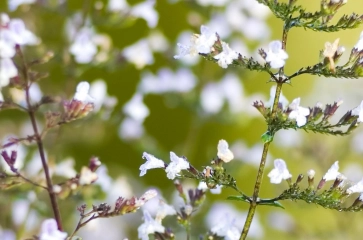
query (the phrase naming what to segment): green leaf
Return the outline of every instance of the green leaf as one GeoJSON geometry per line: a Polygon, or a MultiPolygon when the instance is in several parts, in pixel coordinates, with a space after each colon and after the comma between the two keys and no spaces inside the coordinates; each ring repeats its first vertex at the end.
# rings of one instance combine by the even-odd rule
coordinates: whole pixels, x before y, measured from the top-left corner
{"type": "Polygon", "coordinates": [[[249,203],[250,201],[247,197],[243,196],[229,196],[228,195],[227,200],[231,200],[240,201],[247,202],[249,203]]]}
{"type": "Polygon", "coordinates": [[[272,142],[273,138],[273,137],[269,131],[265,132],[261,137],[261,138],[264,144],[265,143],[272,142]]]}
{"type": "Polygon", "coordinates": [[[257,204],[260,205],[264,205],[278,207],[284,209],[285,209],[281,203],[277,201],[272,201],[274,202],[261,202],[257,204]]]}

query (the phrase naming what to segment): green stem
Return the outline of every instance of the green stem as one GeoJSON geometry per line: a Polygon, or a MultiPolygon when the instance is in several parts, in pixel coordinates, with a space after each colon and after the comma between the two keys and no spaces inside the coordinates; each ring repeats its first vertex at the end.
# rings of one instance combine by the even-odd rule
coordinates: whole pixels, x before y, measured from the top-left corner
{"type": "MultiPolygon", "coordinates": [[[[247,236],[258,204],[257,201],[263,177],[264,169],[266,164],[266,160],[269,148],[271,141],[264,143],[264,146],[260,163],[256,179],[252,200],[250,203],[250,205],[247,217],[239,240],[244,240],[247,236]]],[[[274,119],[276,115],[276,112],[278,108],[279,100],[281,93],[283,84],[285,80],[284,75],[284,67],[279,69],[279,76],[278,76],[276,89],[274,101],[271,112],[271,118],[274,119]]],[[[287,39],[288,29],[284,28],[282,38],[282,49],[286,51],[286,47],[287,39]]],[[[272,136],[276,132],[271,132],[272,136]]]]}

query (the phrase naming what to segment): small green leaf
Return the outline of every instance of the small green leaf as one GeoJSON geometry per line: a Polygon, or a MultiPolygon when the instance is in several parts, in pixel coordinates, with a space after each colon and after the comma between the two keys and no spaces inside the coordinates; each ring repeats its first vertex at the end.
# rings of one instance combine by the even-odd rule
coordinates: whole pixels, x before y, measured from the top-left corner
{"type": "Polygon", "coordinates": [[[285,209],[281,203],[277,201],[272,201],[274,202],[260,202],[259,205],[265,205],[277,207],[284,209],[285,209]]]}
{"type": "Polygon", "coordinates": [[[248,202],[250,202],[248,198],[244,196],[229,196],[228,195],[227,200],[231,200],[242,201],[250,203],[248,202]]]}
{"type": "Polygon", "coordinates": [[[261,137],[261,138],[263,142],[263,143],[267,143],[272,142],[273,138],[273,137],[269,131],[265,132],[261,137]]]}

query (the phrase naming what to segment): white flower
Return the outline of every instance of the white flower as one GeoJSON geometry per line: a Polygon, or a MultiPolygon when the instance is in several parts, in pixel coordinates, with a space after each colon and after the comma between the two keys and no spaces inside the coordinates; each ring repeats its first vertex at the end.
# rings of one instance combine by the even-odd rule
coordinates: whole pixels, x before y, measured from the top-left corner
{"type": "Polygon", "coordinates": [[[281,159],[276,159],[274,162],[274,167],[268,175],[269,178],[271,183],[278,184],[284,179],[285,180],[291,178],[292,176],[289,172],[286,165],[285,161],[281,159]]]}
{"type": "Polygon", "coordinates": [[[233,153],[231,151],[228,147],[228,143],[224,140],[223,139],[219,141],[218,146],[217,148],[218,152],[217,154],[218,158],[227,163],[227,162],[231,161],[234,157],[233,153]]]}
{"type": "Polygon", "coordinates": [[[69,49],[70,53],[74,55],[75,57],[75,61],[82,64],[89,63],[93,60],[93,58],[97,52],[97,48],[95,44],[92,39],[92,37],[93,33],[88,29],[86,28],[82,28],[77,34],[74,41],[70,47],[69,49]]]}
{"type": "Polygon", "coordinates": [[[315,171],[312,169],[311,169],[307,171],[308,178],[310,179],[314,178],[315,174],[315,171]]]}
{"type": "Polygon", "coordinates": [[[220,185],[216,185],[216,187],[212,189],[208,188],[207,184],[204,182],[199,182],[197,189],[200,190],[204,191],[204,192],[208,190],[209,189],[212,194],[220,194],[222,191],[222,187],[224,186],[220,185]]]}
{"type": "Polygon", "coordinates": [[[193,56],[199,54],[197,53],[209,54],[214,44],[217,40],[217,36],[214,31],[213,33],[208,27],[202,25],[201,28],[201,35],[196,35],[198,34],[192,35],[192,36],[190,40],[191,45],[189,46],[183,45],[179,43],[177,44],[179,48],[181,54],[173,56],[175,57],[173,58],[178,59],[187,55],[191,55],[193,56]]]}
{"type": "Polygon", "coordinates": [[[143,164],[141,165],[139,169],[140,171],[140,176],[144,176],[146,174],[147,170],[157,168],[163,168],[165,167],[165,163],[162,160],[158,159],[152,155],[145,152],[144,151],[142,158],[148,160],[143,164]]]}
{"type": "Polygon", "coordinates": [[[351,114],[354,116],[358,116],[358,122],[363,122],[363,100],[360,105],[354,109],[353,109],[351,114]]]}
{"type": "Polygon", "coordinates": [[[363,193],[363,177],[359,182],[352,186],[347,189],[346,191],[348,194],[357,193],[363,193]]]}
{"type": "Polygon", "coordinates": [[[271,41],[273,42],[269,43],[269,49],[266,53],[266,55],[267,55],[265,60],[270,64],[271,68],[275,68],[275,69],[283,67],[285,65],[285,61],[288,57],[288,54],[282,49],[282,45],[281,41],[271,41]]]}
{"type": "Polygon", "coordinates": [[[98,177],[96,173],[91,171],[88,167],[84,166],[83,166],[80,173],[79,182],[80,185],[87,185],[92,183],[97,180],[98,177]]]}
{"type": "Polygon", "coordinates": [[[363,30],[361,33],[358,41],[354,47],[357,51],[359,51],[363,50],[363,30]]]}
{"type": "Polygon", "coordinates": [[[154,28],[157,25],[159,17],[157,12],[154,7],[156,1],[154,0],[146,0],[145,2],[138,4],[134,6],[133,7],[130,12],[130,14],[136,17],[142,18],[146,20],[147,23],[150,28],[154,28]]]}
{"type": "Polygon", "coordinates": [[[161,200],[160,199],[159,204],[156,214],[155,220],[161,223],[162,219],[169,215],[176,215],[177,212],[176,211],[174,207],[167,204],[163,201],[161,200]]]}
{"type": "Polygon", "coordinates": [[[139,93],[136,93],[123,107],[123,112],[135,120],[141,123],[143,122],[145,118],[149,115],[149,110],[145,104],[143,102],[143,95],[139,93]]]}
{"type": "Polygon", "coordinates": [[[173,179],[178,175],[180,171],[188,169],[190,166],[188,161],[183,158],[177,156],[174,152],[170,152],[170,156],[171,162],[167,167],[165,170],[167,172],[167,176],[169,179],[173,179]]]}
{"type": "Polygon", "coordinates": [[[31,32],[27,29],[26,28],[24,22],[20,19],[13,19],[9,21],[8,28],[12,34],[13,41],[17,44],[22,45],[35,45],[39,43],[39,41],[37,37],[31,32]]]}
{"type": "Polygon", "coordinates": [[[146,191],[141,197],[136,200],[135,205],[136,207],[140,207],[142,206],[148,201],[158,195],[157,191],[155,189],[151,189],[151,190],[146,191]]]}
{"type": "Polygon", "coordinates": [[[240,236],[240,232],[238,228],[236,227],[235,223],[235,219],[230,218],[226,213],[224,220],[223,218],[222,220],[224,221],[220,221],[218,224],[211,228],[211,232],[215,234],[220,237],[223,237],[223,239],[228,240],[238,240],[240,236]]]}
{"type": "Polygon", "coordinates": [[[229,64],[231,64],[233,61],[234,60],[238,58],[238,53],[232,50],[227,43],[223,42],[222,41],[222,45],[223,51],[214,57],[214,58],[218,60],[218,65],[222,67],[223,68],[227,68],[229,64]]]}
{"type": "Polygon", "coordinates": [[[10,11],[15,11],[17,9],[19,5],[26,4],[31,4],[37,1],[35,0],[8,0],[8,7],[10,11]]]}
{"type": "Polygon", "coordinates": [[[300,102],[300,98],[297,98],[293,100],[293,101],[289,106],[289,107],[292,111],[290,112],[289,117],[291,119],[295,119],[297,123],[297,126],[300,127],[306,124],[307,120],[306,115],[307,117],[310,113],[310,110],[307,108],[301,107],[299,106],[300,102]]]}
{"type": "Polygon", "coordinates": [[[135,65],[137,69],[143,69],[145,65],[149,65],[153,63],[154,63],[154,58],[147,40],[146,39],[142,39],[132,45],[125,48],[124,47],[123,54],[124,56],[127,60],[135,65]]]}
{"type": "Polygon", "coordinates": [[[327,172],[323,177],[324,180],[327,181],[334,180],[340,175],[344,176],[339,172],[338,173],[339,168],[338,161],[336,161],[330,168],[327,172]]]}
{"type": "Polygon", "coordinates": [[[65,240],[67,236],[67,234],[68,233],[59,231],[57,227],[57,223],[56,220],[52,219],[48,219],[43,221],[40,232],[39,237],[40,240],[65,240]]]}
{"type": "Polygon", "coordinates": [[[76,92],[73,98],[75,100],[82,102],[93,102],[93,98],[89,95],[90,84],[84,80],[77,85],[76,92]]]}
{"type": "Polygon", "coordinates": [[[18,75],[18,71],[12,60],[9,58],[0,58],[0,89],[3,87],[7,86],[10,82],[10,79],[17,76],[18,75]]]}
{"type": "Polygon", "coordinates": [[[138,231],[138,238],[144,240],[149,240],[149,239],[148,235],[157,232],[164,233],[165,229],[160,223],[152,218],[149,212],[145,211],[144,212],[144,223],[139,226],[138,231]]]}

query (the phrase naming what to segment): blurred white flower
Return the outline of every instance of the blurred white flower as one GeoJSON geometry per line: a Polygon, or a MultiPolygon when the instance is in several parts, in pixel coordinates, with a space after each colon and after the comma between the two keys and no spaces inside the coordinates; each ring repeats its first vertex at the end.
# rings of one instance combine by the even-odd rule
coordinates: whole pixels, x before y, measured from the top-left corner
{"type": "Polygon", "coordinates": [[[232,64],[233,60],[237,59],[238,57],[238,53],[232,50],[227,43],[223,42],[222,41],[222,45],[223,51],[214,57],[214,58],[218,60],[218,65],[222,67],[223,68],[227,68],[228,66],[228,65],[232,64]]]}
{"type": "Polygon", "coordinates": [[[159,199],[159,204],[157,208],[155,220],[161,223],[162,219],[163,219],[167,216],[174,215],[178,214],[177,213],[174,207],[167,204],[163,201],[164,200],[159,199]]]}
{"type": "Polygon", "coordinates": [[[234,74],[229,73],[224,76],[220,83],[220,86],[222,90],[224,97],[227,101],[229,105],[229,109],[231,113],[238,113],[242,111],[246,110],[246,100],[244,97],[244,87],[242,83],[238,77],[234,74]]]}
{"type": "Polygon", "coordinates": [[[346,192],[347,194],[358,193],[363,193],[363,177],[359,182],[352,186],[347,189],[346,192]]]}
{"type": "Polygon", "coordinates": [[[157,77],[148,72],[143,75],[139,87],[140,92],[147,94],[150,93],[157,94],[161,94],[169,92],[179,92],[183,93],[191,91],[195,87],[196,83],[196,78],[192,72],[188,69],[180,69],[175,73],[167,68],[163,68],[159,70],[157,77]]]}
{"type": "Polygon", "coordinates": [[[11,59],[9,58],[0,58],[0,89],[3,87],[7,86],[10,82],[10,79],[17,76],[18,75],[18,71],[15,65],[11,59]]]}
{"type": "Polygon", "coordinates": [[[268,175],[269,178],[271,183],[277,184],[281,183],[282,180],[285,180],[291,178],[292,176],[289,172],[286,165],[285,161],[281,159],[277,159],[275,160],[274,161],[274,169],[272,169],[268,175]]]}
{"type": "Polygon", "coordinates": [[[82,102],[93,103],[94,99],[89,95],[90,84],[88,82],[84,81],[83,81],[79,83],[78,84],[76,88],[76,92],[73,98],[75,100],[82,102]]]}
{"type": "Polygon", "coordinates": [[[96,112],[100,110],[100,108],[104,106],[106,108],[111,112],[116,105],[117,103],[117,98],[113,96],[109,96],[107,92],[107,86],[106,82],[102,79],[97,79],[91,83],[89,94],[94,100],[94,107],[95,105],[94,111],[96,112]]]}
{"type": "Polygon", "coordinates": [[[148,37],[147,39],[149,43],[150,48],[155,52],[163,52],[167,50],[169,46],[168,40],[165,37],[161,32],[157,31],[153,31],[148,37]]]}
{"type": "Polygon", "coordinates": [[[354,109],[353,109],[351,114],[354,116],[358,116],[358,117],[357,121],[359,122],[363,122],[363,100],[360,105],[354,109]]]}
{"type": "Polygon", "coordinates": [[[222,90],[219,84],[217,83],[207,83],[203,88],[200,95],[200,103],[203,109],[206,113],[213,114],[217,113],[222,109],[224,102],[224,95],[222,90]]]}
{"type": "Polygon", "coordinates": [[[177,44],[179,48],[180,52],[180,54],[179,55],[175,55],[174,58],[177,59],[181,58],[187,55],[198,55],[198,53],[200,53],[207,54],[211,52],[211,49],[214,44],[217,40],[217,36],[215,32],[211,31],[208,27],[202,25],[201,28],[201,35],[195,34],[191,36],[190,43],[192,45],[184,45],[179,43],[177,44]]]}
{"type": "Polygon", "coordinates": [[[173,179],[183,170],[185,170],[189,168],[190,166],[188,161],[182,157],[178,157],[174,152],[170,152],[170,158],[171,162],[168,165],[165,170],[169,179],[173,179]]]}
{"type": "MultiPolygon", "coordinates": [[[[226,226],[222,223],[227,222],[234,226],[235,228],[239,229],[243,228],[244,221],[248,213],[242,212],[235,208],[231,205],[226,203],[215,203],[209,210],[205,220],[209,229],[216,227],[215,231],[216,230],[220,229],[218,232],[222,233],[223,229],[226,234],[229,226],[226,226]],[[218,225],[224,225],[223,227],[218,225]]],[[[258,214],[255,214],[254,219],[251,225],[249,232],[249,238],[254,239],[263,239],[263,229],[260,223],[258,214]]],[[[228,229],[232,233],[237,230],[228,229]]],[[[230,237],[235,235],[231,234],[230,237]]],[[[239,239],[240,235],[236,238],[239,239]]]]}
{"type": "Polygon", "coordinates": [[[267,55],[265,60],[270,64],[271,68],[273,68],[275,69],[283,67],[285,65],[285,61],[288,57],[288,54],[282,49],[282,45],[281,41],[273,41],[269,43],[269,48],[265,55],[267,55]]]}
{"type": "Polygon", "coordinates": [[[307,120],[306,115],[307,117],[310,113],[310,112],[309,108],[300,107],[300,98],[295,98],[289,106],[289,109],[293,110],[290,112],[289,117],[291,119],[295,119],[298,127],[304,126],[306,124],[307,120]]]}
{"type": "Polygon", "coordinates": [[[58,230],[57,224],[56,220],[52,219],[48,219],[43,221],[39,235],[39,239],[42,240],[65,240],[68,234],[66,232],[62,232],[58,230]]]}
{"type": "Polygon", "coordinates": [[[267,39],[270,35],[270,28],[264,20],[256,18],[248,17],[245,21],[240,29],[243,34],[249,39],[254,41],[267,39]]]}
{"type": "Polygon", "coordinates": [[[330,168],[323,177],[323,180],[328,181],[332,180],[336,180],[336,178],[340,175],[344,176],[339,172],[338,173],[339,167],[338,161],[336,161],[330,168]]]}
{"type": "Polygon", "coordinates": [[[140,176],[144,176],[146,174],[147,170],[157,168],[165,168],[165,164],[163,160],[158,159],[152,155],[145,152],[144,151],[142,158],[147,160],[146,161],[146,162],[140,166],[139,171],[140,169],[140,176]]]}
{"type": "Polygon", "coordinates": [[[80,185],[88,185],[92,183],[97,180],[98,177],[96,173],[91,171],[88,167],[84,166],[83,166],[80,173],[79,182],[80,185]]]}
{"type": "Polygon", "coordinates": [[[130,14],[136,17],[142,18],[145,19],[145,20],[150,28],[152,28],[156,27],[159,18],[158,13],[155,9],[154,6],[156,1],[154,0],[145,0],[147,1],[138,4],[132,7],[130,14]]]}
{"type": "Polygon", "coordinates": [[[124,56],[127,60],[135,65],[137,69],[141,69],[146,65],[150,65],[154,63],[154,58],[151,50],[147,40],[146,39],[142,39],[132,45],[127,47],[123,50],[123,54],[124,56]]]}
{"type": "Polygon", "coordinates": [[[362,31],[359,38],[358,42],[356,43],[354,47],[356,50],[356,51],[360,52],[359,51],[363,50],[363,31],[362,31]]]}
{"type": "Polygon", "coordinates": [[[209,5],[216,6],[223,6],[227,4],[230,0],[197,0],[197,3],[203,6],[211,6],[209,5]]]}
{"type": "Polygon", "coordinates": [[[126,140],[132,140],[140,138],[144,134],[144,130],[143,123],[134,119],[130,117],[126,117],[122,122],[119,128],[118,134],[121,139],[126,140]]]}
{"type": "Polygon", "coordinates": [[[23,4],[31,4],[36,2],[36,0],[8,0],[8,7],[10,11],[15,11],[18,7],[19,6],[23,4]]]}
{"type": "Polygon", "coordinates": [[[227,162],[231,162],[229,161],[233,160],[234,156],[232,152],[228,147],[228,145],[227,141],[223,140],[219,140],[218,146],[217,148],[218,152],[217,154],[218,158],[227,163],[227,162]]]}
{"type": "Polygon", "coordinates": [[[211,232],[215,234],[220,237],[223,237],[223,239],[228,240],[238,240],[241,234],[240,230],[235,226],[235,221],[237,220],[229,217],[231,216],[225,215],[226,216],[222,219],[220,219],[220,221],[218,224],[211,228],[211,232]]]}
{"type": "Polygon", "coordinates": [[[123,112],[128,116],[141,123],[143,122],[145,118],[149,115],[149,110],[145,104],[143,102],[143,95],[139,93],[135,93],[133,97],[126,103],[124,104],[123,108],[123,112]]]}
{"type": "Polygon", "coordinates": [[[150,214],[146,211],[144,211],[144,223],[139,226],[138,231],[138,238],[144,240],[149,240],[149,239],[148,235],[157,232],[164,233],[165,229],[160,223],[152,218],[150,214]]]}
{"type": "Polygon", "coordinates": [[[14,232],[10,230],[2,230],[0,227],[0,239],[5,240],[16,240],[16,236],[14,232]]]}
{"type": "Polygon", "coordinates": [[[214,194],[220,194],[222,191],[222,187],[224,186],[220,185],[216,185],[215,188],[208,188],[207,184],[204,182],[199,182],[198,187],[197,185],[197,189],[205,191],[210,190],[211,193],[214,194]]]}
{"type": "Polygon", "coordinates": [[[83,64],[90,63],[97,52],[97,48],[95,44],[92,39],[93,34],[91,30],[87,28],[82,28],[76,35],[74,42],[72,44],[69,49],[70,53],[74,55],[75,59],[76,62],[79,63],[83,64]]]}
{"type": "MultiPolygon", "coordinates": [[[[265,106],[268,107],[272,107],[273,105],[276,92],[276,87],[275,85],[271,87],[270,92],[270,97],[269,101],[265,103],[265,106]]],[[[279,103],[281,103],[283,109],[285,109],[287,106],[289,102],[288,101],[284,95],[282,94],[282,90],[279,98],[279,103]]]]}
{"type": "Polygon", "coordinates": [[[115,11],[113,12],[121,11],[125,11],[129,9],[129,6],[126,0],[109,0],[108,2],[107,9],[110,11],[115,11]]]}
{"type": "Polygon", "coordinates": [[[69,179],[74,177],[78,174],[77,173],[74,168],[74,163],[75,165],[74,159],[70,158],[67,158],[61,162],[56,164],[54,172],[55,175],[62,176],[69,179]]]}
{"type": "Polygon", "coordinates": [[[268,214],[268,225],[274,229],[285,232],[290,232],[294,230],[295,226],[295,221],[293,217],[286,213],[281,211],[274,211],[268,214]]]}

